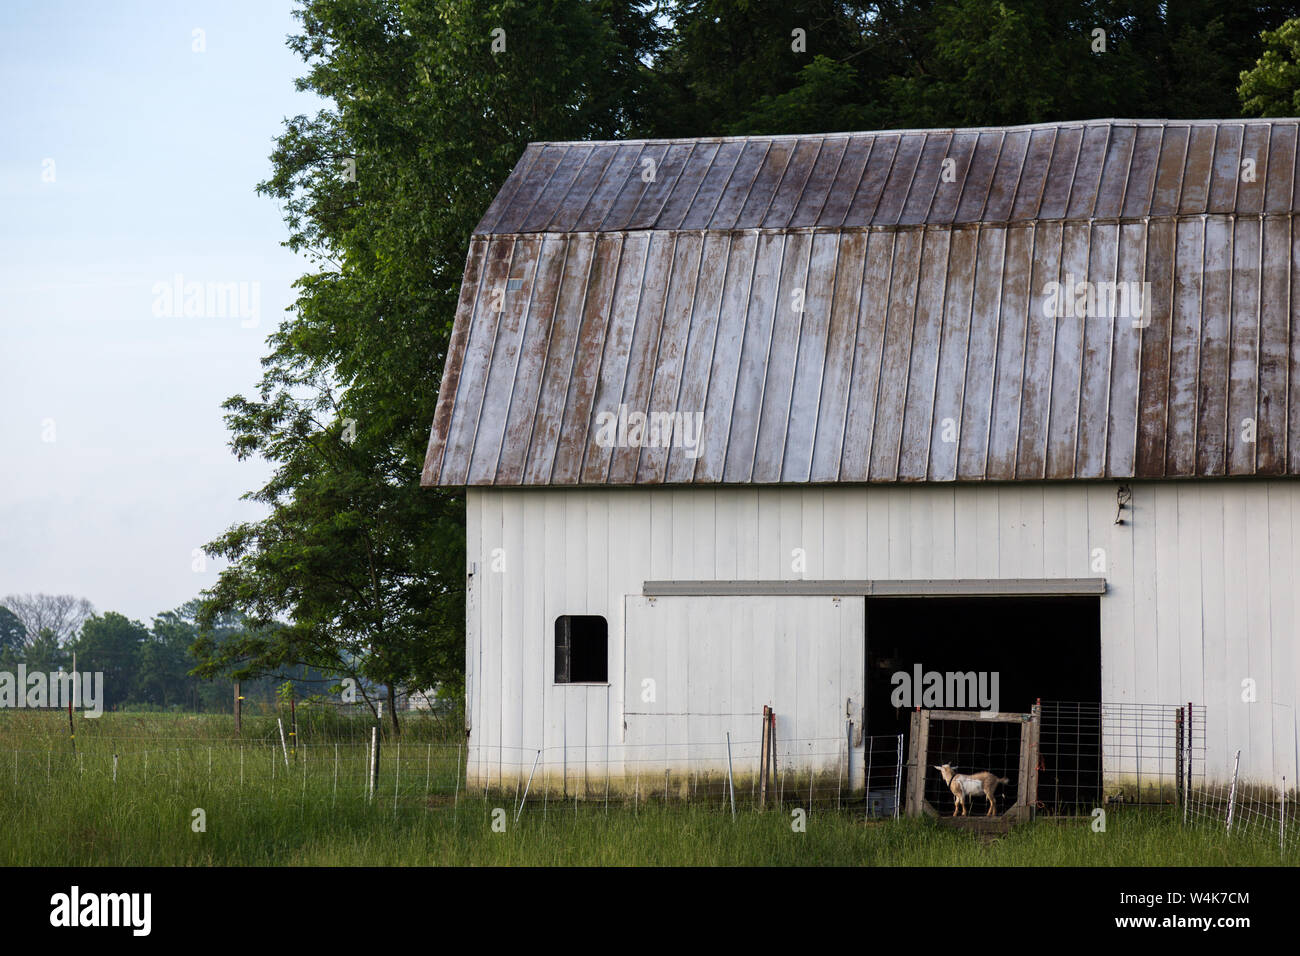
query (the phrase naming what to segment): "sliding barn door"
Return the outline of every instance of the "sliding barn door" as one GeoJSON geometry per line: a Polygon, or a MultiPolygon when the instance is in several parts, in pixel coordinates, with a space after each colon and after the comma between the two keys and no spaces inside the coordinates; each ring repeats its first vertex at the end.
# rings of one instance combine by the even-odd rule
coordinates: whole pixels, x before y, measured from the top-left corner
{"type": "Polygon", "coordinates": [[[763,706],[771,706],[777,715],[776,750],[779,767],[844,772],[846,781],[857,780],[861,766],[865,599],[815,596],[678,596],[651,598],[638,595],[627,597],[624,690],[624,738],[628,773],[639,763],[647,774],[669,767],[726,768],[728,732],[736,774],[752,773],[759,763],[763,706]]]}

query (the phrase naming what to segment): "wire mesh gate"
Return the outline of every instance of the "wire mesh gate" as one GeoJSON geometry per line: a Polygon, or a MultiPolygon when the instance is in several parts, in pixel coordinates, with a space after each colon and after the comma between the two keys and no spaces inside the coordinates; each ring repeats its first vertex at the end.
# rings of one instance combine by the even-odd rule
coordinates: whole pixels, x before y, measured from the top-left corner
{"type": "Polygon", "coordinates": [[[1204,705],[1042,701],[1039,706],[1041,715],[1040,748],[1036,810],[1058,816],[1089,815],[1093,808],[1109,804],[1150,805],[1185,805],[1188,793],[1202,782],[1205,770],[1206,711],[1204,705]]]}
{"type": "Polygon", "coordinates": [[[961,774],[992,773],[1000,782],[991,795],[985,794],[990,814],[1012,824],[1033,817],[1038,772],[1039,718],[1037,706],[1031,713],[997,713],[968,710],[918,710],[912,713],[907,787],[909,816],[939,816],[957,813],[957,797],[936,767],[945,764],[961,774]]]}
{"type": "Polygon", "coordinates": [[[955,801],[935,766],[946,763],[965,774],[987,771],[1008,780],[998,795],[997,811],[1014,822],[1042,813],[1058,816],[1088,816],[1095,807],[1111,804],[1187,806],[1189,795],[1201,787],[1204,779],[1206,724],[1205,705],[1041,701],[1029,713],[993,714],[976,711],[919,710],[913,713],[907,787],[909,816],[936,815],[955,809],[955,801]]]}

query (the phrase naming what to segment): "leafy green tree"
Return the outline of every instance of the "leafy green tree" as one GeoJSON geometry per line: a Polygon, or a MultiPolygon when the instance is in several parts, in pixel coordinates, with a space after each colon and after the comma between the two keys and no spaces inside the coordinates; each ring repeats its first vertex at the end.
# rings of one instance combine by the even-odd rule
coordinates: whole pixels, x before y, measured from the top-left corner
{"type": "Polygon", "coordinates": [[[199,690],[200,680],[189,673],[198,662],[191,657],[191,646],[198,640],[200,632],[194,618],[199,603],[195,600],[171,611],[164,612],[156,616],[140,649],[137,673],[131,695],[131,702],[148,704],[164,708],[183,707],[198,710],[200,705],[199,690]]]}
{"type": "Polygon", "coordinates": [[[879,109],[860,101],[860,86],[856,72],[850,64],[819,54],[797,74],[794,87],[786,92],[774,95],[765,95],[751,105],[742,117],[729,125],[728,131],[766,130],[801,133],[856,131],[871,128],[880,120],[879,109]]]}
{"type": "Polygon", "coordinates": [[[1253,67],[1242,72],[1238,90],[1244,111],[1250,115],[1269,117],[1300,115],[1300,18],[1288,20],[1276,30],[1263,32],[1261,38],[1265,46],[1264,52],[1253,67]]]}
{"type": "Polygon", "coordinates": [[[51,627],[42,629],[33,639],[29,641],[18,657],[18,661],[24,663],[29,671],[55,672],[62,668],[71,668],[71,655],[66,645],[61,645],[57,634],[51,627]]]}
{"type": "Polygon", "coordinates": [[[233,527],[207,547],[230,560],[199,614],[204,627],[223,612],[244,612],[252,630],[230,642],[202,644],[208,676],[220,670],[251,676],[302,665],[385,685],[457,684],[463,664],[464,520],[462,495],[418,486],[470,232],[529,140],[614,136],[634,125],[642,54],[656,31],[650,11],[615,3],[533,2],[396,3],[385,0],[310,0],[298,14],[303,30],[289,44],[310,66],[298,86],[322,95],[330,105],[315,115],[289,120],[272,156],[273,173],[259,190],[281,202],[289,230],[288,246],[311,256],[319,271],[300,280],[292,316],[272,337],[258,396],[234,396],[224,406],[238,457],[261,456],[276,466],[270,482],[247,497],[266,505],[269,517],[233,527]]]}
{"type": "Polygon", "coordinates": [[[117,707],[131,699],[134,692],[143,648],[149,638],[149,631],[143,624],[131,620],[116,612],[107,612],[102,615],[94,615],[83,623],[79,637],[71,646],[77,656],[77,670],[104,673],[104,705],[106,709],[117,707]]]}
{"type": "Polygon", "coordinates": [[[817,0],[691,0],[665,10],[674,28],[654,66],[648,114],[650,135],[703,135],[1018,124],[1118,116],[1231,117],[1240,113],[1235,88],[1239,71],[1253,64],[1263,48],[1258,31],[1277,27],[1300,10],[1296,3],[1241,4],[1233,0],[1027,0],[920,0],[914,2],[836,3],[817,0]],[[803,50],[794,49],[793,29],[805,30],[803,50]]]}
{"type": "MultiPolygon", "coordinates": [[[[684,0],[662,10],[673,25],[654,61],[652,75],[643,88],[648,136],[703,136],[727,133],[822,131],[844,127],[825,118],[853,107],[843,122],[859,128],[879,111],[871,109],[872,95],[866,86],[875,63],[869,54],[879,52],[871,43],[871,21],[882,17],[894,22],[893,4],[885,4],[873,15],[864,5],[826,0],[684,0]],[[807,92],[777,105],[777,101],[801,83],[807,92]],[[819,101],[813,93],[830,97],[819,101]]],[[[906,5],[924,10],[930,3],[906,5]]]]}
{"type": "Polygon", "coordinates": [[[0,668],[9,669],[20,659],[24,649],[26,636],[26,629],[23,623],[14,613],[4,606],[0,606],[0,668]]]}

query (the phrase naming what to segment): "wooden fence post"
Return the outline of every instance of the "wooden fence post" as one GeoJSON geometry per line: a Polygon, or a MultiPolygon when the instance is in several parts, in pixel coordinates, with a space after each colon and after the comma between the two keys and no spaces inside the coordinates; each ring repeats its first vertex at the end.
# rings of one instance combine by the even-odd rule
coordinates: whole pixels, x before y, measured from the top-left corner
{"type": "MultiPolygon", "coordinates": [[[[775,731],[776,721],[774,709],[769,709],[769,771],[770,775],[769,788],[776,779],[777,758],[776,753],[776,740],[775,731]]],[[[782,806],[779,794],[777,802],[778,807],[782,806]]]]}

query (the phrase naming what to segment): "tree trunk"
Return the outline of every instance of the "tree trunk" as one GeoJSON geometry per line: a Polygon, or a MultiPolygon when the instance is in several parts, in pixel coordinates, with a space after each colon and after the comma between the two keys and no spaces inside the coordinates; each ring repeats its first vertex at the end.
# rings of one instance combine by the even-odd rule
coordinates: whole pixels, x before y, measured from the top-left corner
{"type": "Polygon", "coordinates": [[[387,693],[389,709],[393,730],[395,736],[400,736],[400,728],[396,704],[394,684],[390,681],[387,688],[387,693]]]}

